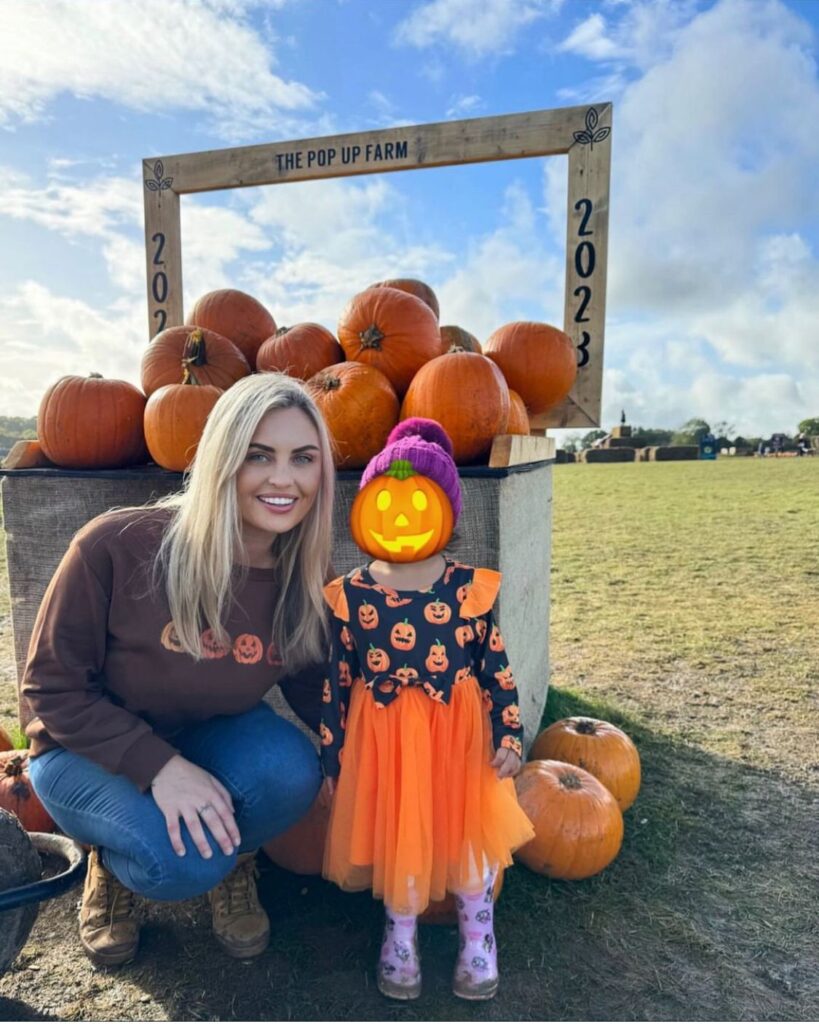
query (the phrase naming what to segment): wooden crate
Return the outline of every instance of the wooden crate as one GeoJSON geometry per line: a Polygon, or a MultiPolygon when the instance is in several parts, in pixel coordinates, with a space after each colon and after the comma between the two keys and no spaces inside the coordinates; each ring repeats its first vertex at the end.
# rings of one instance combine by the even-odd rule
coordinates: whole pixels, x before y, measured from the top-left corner
{"type": "MultiPolygon", "coordinates": [[[[551,460],[499,469],[480,467],[460,469],[465,506],[453,542],[447,549],[456,559],[502,571],[504,579],[497,608],[512,667],[518,680],[522,719],[528,743],[536,736],[546,701],[549,667],[548,651],[552,480],[551,460]]],[[[18,681],[22,678],[30,636],[42,596],[74,533],[90,519],[113,507],[139,504],[177,490],[182,476],[151,467],[93,472],[48,469],[21,470],[4,473],[0,489],[5,528],[15,653],[18,681]]],[[[367,560],[349,537],[349,511],[358,488],[359,472],[338,472],[333,527],[333,565],[340,574],[367,560]]],[[[268,695],[271,705],[304,729],[284,702],[277,688],[268,695]]],[[[30,711],[21,700],[20,717],[23,724],[30,719],[30,711]]]]}

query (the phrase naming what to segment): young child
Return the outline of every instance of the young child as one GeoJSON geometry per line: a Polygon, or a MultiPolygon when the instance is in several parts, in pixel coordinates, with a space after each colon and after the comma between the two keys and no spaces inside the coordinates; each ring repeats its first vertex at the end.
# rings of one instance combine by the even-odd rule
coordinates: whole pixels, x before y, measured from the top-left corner
{"type": "Polygon", "coordinates": [[[433,901],[455,893],[460,929],[460,950],[453,978],[453,992],[466,999],[491,999],[498,987],[497,954],[493,930],[494,884],[499,868],[511,864],[511,852],[533,836],[531,824],[517,803],[512,777],[520,768],[522,732],[516,688],[492,609],[501,579],[497,571],[463,565],[442,553],[461,511],[462,497],[450,439],[438,422],[413,417],[400,423],[365,469],[350,518],[355,541],[375,560],[327,584],[324,594],[333,611],[333,650],[323,696],[322,750],[326,793],[333,798],[323,874],[346,890],[370,889],[385,902],[386,926],[376,975],[380,992],[396,999],[417,999],[422,985],[416,933],[417,916],[433,901]]]}

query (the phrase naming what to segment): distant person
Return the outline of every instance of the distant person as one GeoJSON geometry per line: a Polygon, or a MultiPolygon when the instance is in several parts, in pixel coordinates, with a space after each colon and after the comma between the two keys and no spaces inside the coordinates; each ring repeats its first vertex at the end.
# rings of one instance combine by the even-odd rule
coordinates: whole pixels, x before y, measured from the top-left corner
{"type": "Polygon", "coordinates": [[[112,966],[134,959],[140,936],[132,894],[171,902],[209,893],[215,938],[229,955],[243,959],[261,954],[268,944],[269,921],[256,892],[255,854],[258,847],[302,818],[322,784],[318,756],[308,737],[262,700],[280,676],[288,701],[299,691],[303,717],[319,725],[323,663],[329,643],[322,591],[329,569],[334,479],[333,459],[323,419],[302,384],[282,374],[248,376],[225,392],[212,410],[183,490],[146,507],[113,510],[92,520],[75,535],[44,596],[33,631],[21,692],[36,714],[26,731],[32,741],[30,771],[33,789],[63,832],[92,847],[79,919],[81,944],[94,964],[112,966]]]}
{"type": "Polygon", "coordinates": [[[807,438],[804,432],[800,432],[797,436],[796,441],[798,457],[810,454],[810,449],[807,438]]]}

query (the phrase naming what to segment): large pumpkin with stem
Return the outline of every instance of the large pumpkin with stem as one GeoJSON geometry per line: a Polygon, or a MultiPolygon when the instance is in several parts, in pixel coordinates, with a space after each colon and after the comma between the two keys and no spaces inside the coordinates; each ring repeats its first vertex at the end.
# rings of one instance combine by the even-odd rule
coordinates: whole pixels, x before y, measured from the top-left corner
{"type": "Polygon", "coordinates": [[[504,432],[508,421],[510,404],[508,388],[502,375],[494,363],[483,355],[462,351],[454,351],[439,356],[422,366],[410,384],[401,409],[401,419],[418,416],[438,421],[452,440],[454,459],[459,464],[471,462],[486,455],[495,436],[504,432]]]}
{"type": "Polygon", "coordinates": [[[525,764],[515,780],[518,801],[534,827],[535,837],[515,852],[515,858],[535,872],[559,879],[576,880],[592,876],[603,870],[619,853],[623,836],[623,821],[621,812],[613,795],[590,773],[576,766],[554,760],[535,760],[525,764]]]}
{"type": "Polygon", "coordinates": [[[391,279],[376,283],[373,287],[387,287],[394,288],[412,295],[422,300],[433,312],[437,321],[440,313],[438,299],[432,288],[421,280],[412,278],[391,279]]]}
{"type": "Polygon", "coordinates": [[[480,343],[476,337],[461,327],[454,325],[445,325],[440,327],[441,343],[441,354],[448,352],[451,348],[455,347],[482,354],[482,348],[480,343]]]}
{"type": "Polygon", "coordinates": [[[11,750],[0,753],[0,807],[15,814],[25,829],[32,832],[49,832],[55,830],[55,823],[45,809],[31,786],[28,771],[28,762],[29,758],[27,750],[11,750]]]}
{"type": "Polygon", "coordinates": [[[431,309],[419,298],[391,287],[373,287],[353,297],[342,312],[338,326],[338,338],[348,360],[363,363],[381,371],[388,379],[399,396],[404,394],[417,371],[440,353],[440,337],[437,321],[431,309]]]}
{"type": "Polygon", "coordinates": [[[561,403],[571,391],[577,372],[576,354],[571,338],[562,330],[545,323],[523,321],[506,324],[491,334],[484,346],[484,352],[500,367],[509,386],[522,397],[530,414],[540,414],[561,403]]]}
{"type": "Polygon", "coordinates": [[[230,340],[244,356],[251,369],[255,368],[257,353],[263,343],[276,332],[277,326],[273,317],[260,302],[248,294],[236,289],[220,289],[209,292],[196,301],[187,319],[188,323],[214,332],[230,340]]]}
{"type": "Polygon", "coordinates": [[[307,387],[323,416],[332,440],[335,463],[338,468],[363,468],[372,456],[382,449],[389,433],[398,421],[399,402],[389,379],[375,367],[350,360],[322,370],[307,382],[307,387]]]}
{"type": "Polygon", "coordinates": [[[38,439],[45,456],[58,466],[75,469],[118,468],[147,460],[143,430],[145,396],[133,385],[125,381],[105,379],[100,374],[94,373],[87,377],[73,376],[62,377],[46,391],[40,403],[37,418],[38,439]]]}
{"type": "Polygon", "coordinates": [[[209,414],[223,391],[211,385],[195,385],[190,377],[187,384],[168,384],[153,393],[148,400],[145,410],[145,434],[148,448],[154,461],[165,469],[182,472],[188,468],[193,460],[209,414]]]}
{"type": "Polygon", "coordinates": [[[147,396],[165,385],[182,383],[190,378],[198,385],[210,385],[225,390],[238,380],[250,374],[250,367],[246,358],[229,339],[211,330],[187,325],[165,329],[155,337],[143,354],[141,370],[142,386],[147,396]]]}
{"type": "Polygon", "coordinates": [[[590,772],[612,793],[622,812],[632,805],[639,791],[641,780],[641,769],[639,753],[631,739],[619,728],[603,720],[579,716],[562,719],[545,728],[535,739],[529,753],[529,760],[552,759],[576,765],[590,772]]]}
{"type": "Polygon", "coordinates": [[[256,359],[256,366],[259,371],[278,371],[306,381],[323,369],[344,360],[344,352],[333,334],[320,324],[307,322],[288,327],[282,327],[270,338],[265,341],[259,350],[256,359]]]}

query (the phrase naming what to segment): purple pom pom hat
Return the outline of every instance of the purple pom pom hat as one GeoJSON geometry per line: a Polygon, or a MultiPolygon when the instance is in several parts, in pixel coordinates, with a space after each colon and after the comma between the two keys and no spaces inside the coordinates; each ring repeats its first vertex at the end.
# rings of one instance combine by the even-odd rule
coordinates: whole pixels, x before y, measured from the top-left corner
{"type": "Polygon", "coordinates": [[[362,475],[359,489],[363,489],[373,478],[386,472],[395,460],[407,460],[418,474],[428,477],[440,486],[449,499],[453,514],[453,525],[458,521],[462,508],[462,497],[459,476],[453,458],[452,442],[444,429],[437,421],[420,417],[412,417],[398,423],[389,434],[385,447],[369,461],[362,475]]]}

